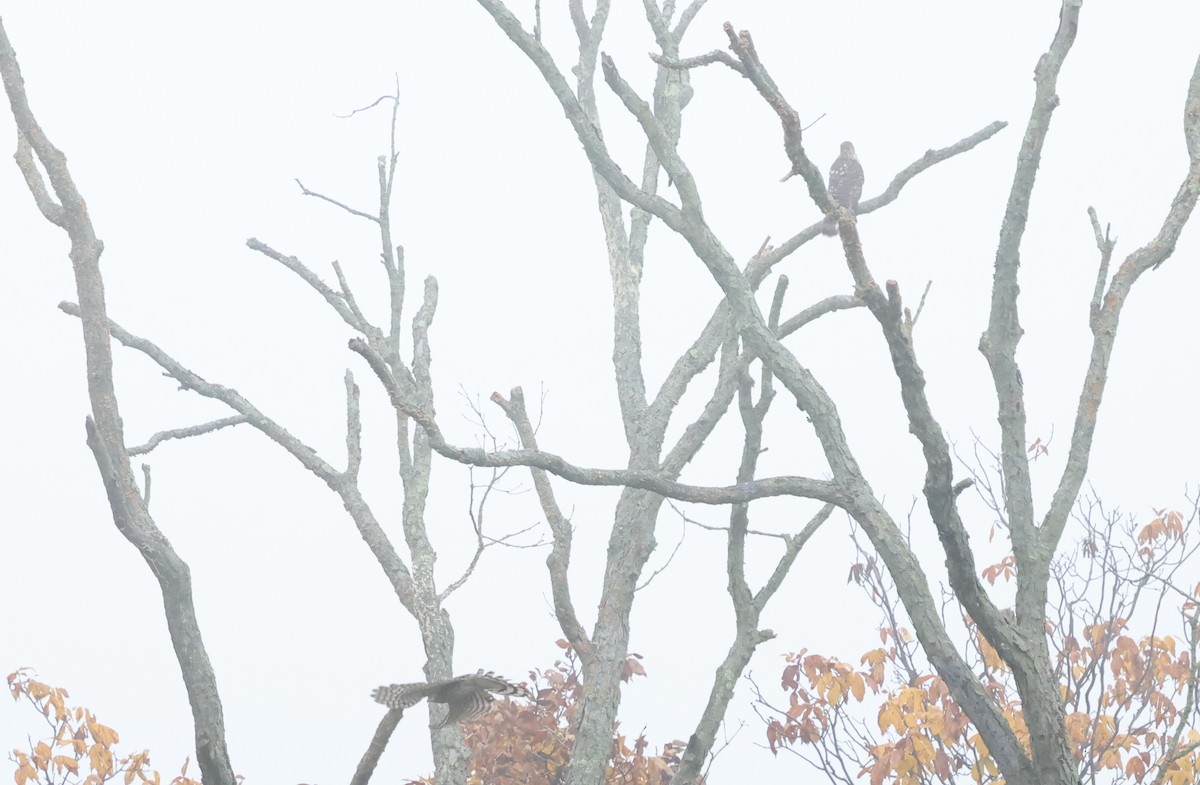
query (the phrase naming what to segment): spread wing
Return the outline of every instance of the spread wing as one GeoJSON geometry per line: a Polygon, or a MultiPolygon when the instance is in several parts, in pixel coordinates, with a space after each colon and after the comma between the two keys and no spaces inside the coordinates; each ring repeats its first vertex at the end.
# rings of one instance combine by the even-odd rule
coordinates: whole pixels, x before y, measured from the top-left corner
{"type": "Polygon", "coordinates": [[[480,716],[489,710],[494,699],[492,693],[536,699],[531,691],[522,684],[515,684],[493,673],[480,670],[476,674],[460,676],[452,679],[428,683],[383,685],[372,692],[372,698],[389,708],[403,710],[426,698],[432,703],[443,703],[447,705],[447,715],[436,727],[470,720],[480,716]]]}
{"type": "Polygon", "coordinates": [[[515,684],[491,671],[484,672],[480,669],[476,674],[458,677],[451,681],[466,685],[470,685],[472,688],[502,695],[512,695],[524,697],[533,700],[536,696],[523,684],[515,684]]]}
{"type": "Polygon", "coordinates": [[[447,712],[445,718],[437,725],[440,727],[474,719],[484,714],[491,708],[493,697],[490,691],[485,688],[468,683],[459,683],[448,686],[446,698],[447,712]]]}
{"type": "Polygon", "coordinates": [[[442,684],[428,697],[431,702],[445,702],[449,711],[438,727],[474,719],[489,711],[494,699],[493,694],[520,696],[533,699],[533,694],[523,685],[515,684],[493,673],[480,670],[476,674],[457,677],[442,684]]]}

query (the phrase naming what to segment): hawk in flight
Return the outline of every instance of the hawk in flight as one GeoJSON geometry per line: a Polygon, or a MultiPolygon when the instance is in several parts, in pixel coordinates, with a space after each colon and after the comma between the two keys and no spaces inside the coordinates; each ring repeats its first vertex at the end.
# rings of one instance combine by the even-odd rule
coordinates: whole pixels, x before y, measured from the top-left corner
{"type": "Polygon", "coordinates": [[[479,670],[476,674],[459,676],[451,679],[425,683],[395,684],[380,686],[373,691],[371,696],[376,702],[402,712],[425,698],[431,703],[442,703],[447,705],[448,711],[446,717],[434,727],[440,728],[454,723],[471,720],[487,712],[494,699],[492,693],[519,696],[536,701],[536,696],[523,684],[514,684],[490,671],[479,670]]]}
{"type": "MultiPolygon", "coordinates": [[[[846,141],[841,144],[841,153],[831,167],[829,176],[828,195],[834,203],[846,208],[852,213],[856,212],[858,203],[862,193],[864,178],[863,170],[851,142],[846,141]]],[[[824,235],[835,236],[838,232],[837,220],[830,216],[825,216],[821,230],[824,235]]]]}

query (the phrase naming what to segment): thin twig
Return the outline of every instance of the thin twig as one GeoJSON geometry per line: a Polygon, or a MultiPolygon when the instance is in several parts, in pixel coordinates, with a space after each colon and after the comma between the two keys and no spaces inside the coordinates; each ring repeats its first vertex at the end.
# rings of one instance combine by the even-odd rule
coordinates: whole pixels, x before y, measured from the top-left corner
{"type": "Polygon", "coordinates": [[[680,535],[668,557],[661,566],[656,569],[643,581],[635,587],[635,592],[646,588],[655,578],[669,567],[678,553],[685,540],[687,530],[686,521],[684,521],[685,526],[681,526],[680,535]]]}
{"type": "Polygon", "coordinates": [[[354,115],[368,111],[386,100],[393,99],[393,96],[384,94],[372,102],[362,107],[351,110],[348,114],[342,115],[333,115],[339,119],[348,119],[354,115]]]}
{"type": "Polygon", "coordinates": [[[331,264],[339,284],[340,291],[342,298],[350,309],[358,324],[363,325],[370,324],[359,307],[339,262],[335,259],[331,264]]]}
{"type": "MultiPolygon", "coordinates": [[[[708,531],[721,532],[729,533],[729,526],[719,526],[705,523],[690,517],[676,504],[674,500],[668,499],[667,503],[680,519],[686,523],[708,531]]],[[[746,533],[751,535],[779,539],[786,542],[790,539],[789,535],[783,533],[769,532],[747,528],[746,533]]]]}
{"type": "Polygon", "coordinates": [[[931,288],[932,280],[929,280],[921,295],[916,312],[912,316],[909,322],[909,328],[910,330],[915,327],[925,305],[927,296],[931,288]]]}
{"type": "Polygon", "coordinates": [[[378,223],[379,217],[351,207],[340,201],[321,193],[310,190],[296,177],[295,181],[300,188],[303,195],[313,197],[336,206],[353,215],[378,223]]]}

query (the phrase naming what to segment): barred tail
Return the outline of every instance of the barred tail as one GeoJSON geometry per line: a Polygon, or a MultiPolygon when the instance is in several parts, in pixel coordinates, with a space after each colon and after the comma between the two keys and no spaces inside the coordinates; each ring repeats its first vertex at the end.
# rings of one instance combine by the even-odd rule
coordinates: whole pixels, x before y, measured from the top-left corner
{"type": "Polygon", "coordinates": [[[390,708],[402,711],[416,704],[428,694],[429,685],[422,683],[415,683],[411,684],[394,684],[381,686],[372,691],[371,698],[377,702],[390,708]]]}

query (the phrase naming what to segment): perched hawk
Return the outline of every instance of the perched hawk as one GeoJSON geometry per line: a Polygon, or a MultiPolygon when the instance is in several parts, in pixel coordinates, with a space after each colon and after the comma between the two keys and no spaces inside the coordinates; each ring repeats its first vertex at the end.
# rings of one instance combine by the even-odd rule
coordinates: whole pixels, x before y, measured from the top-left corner
{"type": "Polygon", "coordinates": [[[526,686],[514,684],[490,672],[479,670],[476,674],[459,676],[451,679],[426,683],[394,684],[378,687],[370,694],[374,700],[392,709],[402,711],[425,699],[432,703],[447,703],[448,711],[446,717],[434,727],[442,727],[454,723],[473,719],[485,713],[491,706],[493,699],[492,693],[521,696],[532,700],[537,698],[526,686]]]}
{"type": "MultiPolygon", "coordinates": [[[[828,193],[832,201],[841,206],[855,212],[863,190],[864,173],[851,142],[847,141],[841,144],[841,153],[831,167],[829,176],[828,193]]],[[[822,225],[822,234],[834,237],[838,232],[837,222],[835,218],[826,216],[822,225]]]]}

